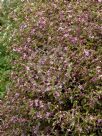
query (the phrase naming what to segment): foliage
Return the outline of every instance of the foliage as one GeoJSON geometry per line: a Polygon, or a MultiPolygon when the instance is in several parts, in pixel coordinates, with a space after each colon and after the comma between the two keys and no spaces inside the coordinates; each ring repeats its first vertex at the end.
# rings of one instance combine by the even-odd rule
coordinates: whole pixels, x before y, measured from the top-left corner
{"type": "MultiPolygon", "coordinates": [[[[10,46],[9,50],[16,55],[12,61],[13,68],[11,74],[12,85],[7,93],[3,99],[1,103],[1,135],[4,136],[35,136],[33,135],[42,136],[75,136],[87,136],[85,135],[94,136],[101,136],[102,132],[101,128],[102,126],[102,101],[101,103],[102,95],[102,2],[95,1],[89,0],[72,1],[62,0],[47,1],[39,0],[40,1],[26,0],[17,0],[11,3],[7,13],[8,17],[8,22],[10,22],[9,33],[10,33],[8,37],[6,35],[7,41],[12,36],[10,42],[10,46]]],[[[4,31],[7,32],[7,25],[4,31]]]]}

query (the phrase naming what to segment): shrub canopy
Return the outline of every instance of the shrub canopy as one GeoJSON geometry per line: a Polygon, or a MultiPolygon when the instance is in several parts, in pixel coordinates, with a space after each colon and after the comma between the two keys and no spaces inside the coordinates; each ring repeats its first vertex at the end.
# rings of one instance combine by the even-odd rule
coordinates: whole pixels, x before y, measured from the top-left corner
{"type": "Polygon", "coordinates": [[[28,0],[19,0],[11,2],[7,13],[10,24],[10,31],[9,36],[12,39],[10,43],[10,51],[17,56],[14,57],[12,62],[13,68],[11,75],[12,84],[9,90],[1,102],[2,105],[0,113],[1,117],[1,135],[4,136],[61,136],[73,136],[88,135],[92,136],[101,135],[102,133],[101,129],[102,125],[102,101],[101,103],[102,95],[102,2],[100,2],[89,0],[72,1],[62,0],[38,1],[34,2],[33,0],[26,1],[28,0]]]}

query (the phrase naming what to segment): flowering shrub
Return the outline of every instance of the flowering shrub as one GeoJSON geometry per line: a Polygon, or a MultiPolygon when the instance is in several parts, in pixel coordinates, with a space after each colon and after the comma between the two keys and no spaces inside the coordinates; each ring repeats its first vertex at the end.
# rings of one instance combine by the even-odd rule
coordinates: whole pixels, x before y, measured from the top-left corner
{"type": "Polygon", "coordinates": [[[12,61],[13,69],[11,75],[12,84],[9,90],[1,102],[1,109],[0,113],[1,117],[1,129],[0,131],[2,136],[71,136],[79,136],[83,135],[84,136],[88,135],[93,136],[101,136],[102,132],[101,128],[102,126],[102,101],[101,103],[102,95],[102,8],[102,2],[89,0],[83,0],[72,2],[66,0],[43,1],[38,1],[34,2],[30,1],[19,0],[12,2],[8,12],[8,18],[13,26],[10,32],[10,36],[12,36],[12,40],[10,48],[11,51],[19,56],[12,61]]]}

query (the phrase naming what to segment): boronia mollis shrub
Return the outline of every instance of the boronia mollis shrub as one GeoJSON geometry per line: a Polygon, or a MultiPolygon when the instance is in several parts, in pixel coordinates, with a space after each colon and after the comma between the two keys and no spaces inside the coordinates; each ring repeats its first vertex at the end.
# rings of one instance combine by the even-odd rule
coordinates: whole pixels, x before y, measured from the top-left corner
{"type": "Polygon", "coordinates": [[[13,69],[11,73],[11,79],[12,83],[4,98],[0,103],[1,108],[0,115],[1,116],[0,123],[1,125],[0,130],[1,136],[102,136],[102,2],[94,0],[79,0],[75,1],[61,0],[35,0],[15,0],[17,1],[12,0],[9,5],[8,13],[8,19],[10,22],[12,27],[11,32],[12,41],[10,47],[10,52],[17,54],[18,57],[13,59],[12,64],[13,69]]]}

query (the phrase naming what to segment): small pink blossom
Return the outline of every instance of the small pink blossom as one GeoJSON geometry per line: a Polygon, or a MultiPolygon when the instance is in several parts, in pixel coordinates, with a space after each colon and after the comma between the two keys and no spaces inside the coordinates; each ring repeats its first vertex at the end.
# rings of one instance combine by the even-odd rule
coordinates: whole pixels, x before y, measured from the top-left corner
{"type": "Polygon", "coordinates": [[[38,22],[39,29],[40,28],[44,28],[46,24],[46,19],[43,17],[41,17],[38,22]]]}
{"type": "Polygon", "coordinates": [[[32,108],[34,103],[35,102],[31,101],[29,103],[30,108],[32,108]]]}
{"type": "Polygon", "coordinates": [[[50,112],[47,112],[46,115],[47,119],[51,114],[50,112]]]}
{"type": "Polygon", "coordinates": [[[102,2],[102,0],[97,0],[97,2],[102,2]]]}
{"type": "Polygon", "coordinates": [[[37,116],[36,114],[37,118],[40,118],[41,120],[42,116],[40,112],[37,112],[37,116]]]}
{"type": "Polygon", "coordinates": [[[18,93],[16,93],[15,96],[17,98],[21,95],[18,93]]]}
{"type": "Polygon", "coordinates": [[[35,29],[32,29],[31,31],[31,35],[34,35],[35,33],[35,29]]]}
{"type": "Polygon", "coordinates": [[[84,89],[82,85],[79,85],[78,88],[82,90],[84,89]]]}
{"type": "Polygon", "coordinates": [[[55,97],[59,97],[60,95],[60,94],[57,90],[54,94],[55,97]]]}
{"type": "Polygon", "coordinates": [[[78,38],[77,37],[74,37],[70,38],[70,41],[74,44],[76,44],[78,40],[78,38]]]}
{"type": "Polygon", "coordinates": [[[90,54],[90,52],[88,50],[84,49],[84,53],[87,58],[90,54]]]}
{"type": "Polygon", "coordinates": [[[29,71],[31,69],[27,66],[26,65],[26,70],[29,71]]]}
{"type": "Polygon", "coordinates": [[[100,74],[101,72],[101,68],[102,67],[98,66],[96,68],[96,74],[100,74]]]}
{"type": "Polygon", "coordinates": [[[102,80],[102,75],[99,75],[98,78],[102,80]]]}
{"type": "Polygon", "coordinates": [[[40,108],[43,108],[44,106],[43,102],[41,101],[39,101],[39,104],[40,108]]]}
{"type": "Polygon", "coordinates": [[[39,105],[39,100],[37,98],[34,102],[35,106],[38,107],[39,105]]]}

